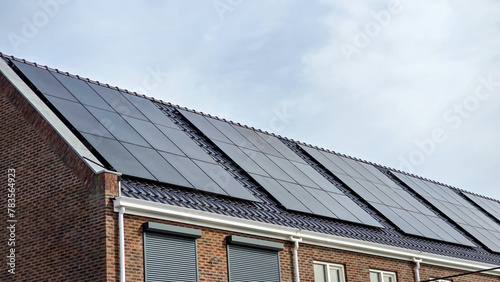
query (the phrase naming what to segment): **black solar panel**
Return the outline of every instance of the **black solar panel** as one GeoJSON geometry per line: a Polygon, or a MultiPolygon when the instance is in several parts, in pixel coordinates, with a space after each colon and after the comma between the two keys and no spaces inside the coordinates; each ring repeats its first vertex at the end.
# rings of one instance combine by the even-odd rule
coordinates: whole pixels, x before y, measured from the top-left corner
{"type": "Polygon", "coordinates": [[[354,160],[316,149],[306,146],[300,145],[303,149],[345,184],[364,199],[405,233],[469,246],[474,246],[472,243],[408,193],[398,186],[386,176],[374,167],[370,169],[370,165],[361,163],[354,160]]]}
{"type": "Polygon", "coordinates": [[[468,193],[462,193],[475,203],[482,208],[497,220],[500,221],[500,202],[494,200],[479,196],[468,193]]]}
{"type": "Polygon", "coordinates": [[[87,82],[79,79],[75,79],[71,77],[57,73],[52,73],[82,104],[91,106],[106,110],[112,111],[113,110],[107,102],[103,99],[89,86],[87,82]]]}
{"type": "Polygon", "coordinates": [[[100,136],[82,133],[83,136],[117,171],[124,172],[129,175],[153,180],[157,180],[120,142],[114,139],[105,138],[100,136]]]}
{"type": "Polygon", "coordinates": [[[405,175],[401,173],[393,172],[400,180],[413,190],[432,204],[437,209],[456,223],[490,250],[496,252],[500,252],[500,225],[491,219],[450,188],[428,181],[405,175]]]}
{"type": "Polygon", "coordinates": [[[375,226],[382,227],[378,222],[342,193],[338,188],[323,177],[315,170],[309,166],[295,153],[275,137],[265,135],[249,129],[197,114],[181,110],[182,114],[229,157],[245,171],[287,209],[338,219],[375,226]],[[344,205],[344,201],[349,203],[344,205]]]}
{"type": "Polygon", "coordinates": [[[40,92],[53,96],[77,102],[76,98],[55,78],[50,71],[41,69],[37,67],[15,61],[13,61],[14,65],[35,85],[40,92]]]}
{"type": "Polygon", "coordinates": [[[22,63],[15,62],[16,65],[30,81],[108,163],[115,169],[123,174],[180,186],[247,200],[258,201],[247,189],[222,167],[215,162],[213,158],[198,145],[150,100],[124,93],[105,87],[22,63]]]}

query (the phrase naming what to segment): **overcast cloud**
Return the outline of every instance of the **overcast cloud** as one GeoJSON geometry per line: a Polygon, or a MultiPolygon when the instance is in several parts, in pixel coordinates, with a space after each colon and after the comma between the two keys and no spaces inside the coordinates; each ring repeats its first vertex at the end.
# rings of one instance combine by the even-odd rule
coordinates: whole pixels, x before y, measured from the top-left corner
{"type": "Polygon", "coordinates": [[[169,1],[112,1],[43,0],[39,1],[3,1],[0,13],[0,52],[131,90],[308,143],[413,173],[500,200],[498,176],[500,169],[500,2],[492,0],[460,1],[260,1],[239,0],[169,1]]]}

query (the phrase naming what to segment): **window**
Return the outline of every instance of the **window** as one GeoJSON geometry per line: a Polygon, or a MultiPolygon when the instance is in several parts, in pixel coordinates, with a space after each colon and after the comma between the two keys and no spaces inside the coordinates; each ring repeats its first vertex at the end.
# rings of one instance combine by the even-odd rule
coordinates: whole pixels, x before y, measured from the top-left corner
{"type": "Polygon", "coordinates": [[[143,224],[144,236],[144,250],[145,282],[158,281],[197,281],[197,262],[196,239],[202,236],[200,230],[148,222],[143,224]]]}
{"type": "Polygon", "coordinates": [[[397,281],[395,272],[391,272],[378,270],[370,270],[370,281],[373,282],[395,282],[397,281]]]}
{"type": "Polygon", "coordinates": [[[323,262],[314,262],[314,266],[315,282],[345,282],[345,278],[344,267],[343,265],[327,263],[323,262]]]}
{"type": "Polygon", "coordinates": [[[229,281],[233,282],[248,281],[255,281],[278,282],[280,281],[279,251],[283,249],[283,244],[248,238],[233,235],[227,237],[228,263],[229,281]]]}

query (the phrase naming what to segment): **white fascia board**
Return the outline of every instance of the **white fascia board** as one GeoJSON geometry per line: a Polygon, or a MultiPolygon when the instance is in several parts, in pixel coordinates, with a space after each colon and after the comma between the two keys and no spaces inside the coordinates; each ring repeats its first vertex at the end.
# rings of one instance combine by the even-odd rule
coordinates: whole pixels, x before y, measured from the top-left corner
{"type": "MultiPolygon", "coordinates": [[[[244,219],[197,210],[121,196],[114,200],[114,211],[118,213],[121,207],[125,207],[126,214],[135,215],[218,229],[252,235],[278,239],[289,241],[291,236],[302,238],[302,243],[319,246],[343,250],[413,262],[413,258],[421,258],[423,264],[432,265],[469,271],[476,271],[496,267],[499,265],[495,265],[428,253],[397,247],[315,232],[244,219]]],[[[500,270],[485,272],[488,274],[500,276],[500,270]]]]}
{"type": "Polygon", "coordinates": [[[8,65],[1,57],[0,59],[0,71],[10,82],[26,99],[33,107],[52,127],[80,157],[92,170],[96,174],[107,172],[101,163],[86,147],[48,107],[31,89],[8,65]]]}

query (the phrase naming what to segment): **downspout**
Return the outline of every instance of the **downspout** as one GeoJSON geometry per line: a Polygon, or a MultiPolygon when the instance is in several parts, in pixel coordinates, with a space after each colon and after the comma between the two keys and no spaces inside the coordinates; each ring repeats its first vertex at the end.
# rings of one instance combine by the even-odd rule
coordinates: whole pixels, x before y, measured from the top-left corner
{"type": "Polygon", "coordinates": [[[415,276],[416,280],[414,281],[419,282],[420,280],[419,270],[420,268],[420,264],[422,261],[422,259],[419,259],[415,257],[413,259],[416,264],[415,267],[414,272],[415,270],[415,276]]]}
{"type": "Polygon", "coordinates": [[[299,270],[298,255],[299,242],[302,242],[302,238],[295,238],[292,236],[290,236],[290,240],[294,242],[295,243],[294,252],[293,250],[294,258],[295,281],[297,282],[300,282],[299,270]]]}
{"type": "MultiPolygon", "coordinates": [[[[119,245],[120,251],[119,249],[120,263],[120,280],[121,282],[125,282],[126,280],[125,263],[125,245],[124,224],[124,219],[125,207],[121,206],[119,212],[119,227],[119,245]]],[[[118,192],[120,198],[121,196],[121,174],[119,175],[118,184],[118,192]]]]}
{"type": "Polygon", "coordinates": [[[125,270],[125,247],[124,226],[124,219],[125,207],[121,207],[119,213],[119,233],[120,253],[120,280],[121,282],[125,282],[126,281],[125,270]]]}

